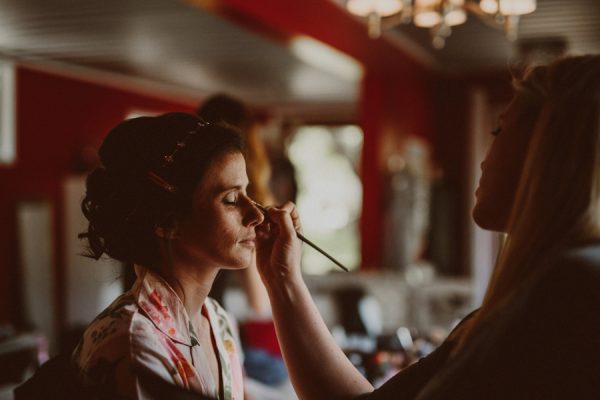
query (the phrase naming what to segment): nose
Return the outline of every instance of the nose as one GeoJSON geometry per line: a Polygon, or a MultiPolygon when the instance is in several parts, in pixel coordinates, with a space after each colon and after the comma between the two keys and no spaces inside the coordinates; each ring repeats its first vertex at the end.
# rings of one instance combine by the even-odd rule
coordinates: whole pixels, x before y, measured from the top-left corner
{"type": "Polygon", "coordinates": [[[244,225],[253,227],[259,225],[263,222],[265,218],[262,212],[254,203],[251,199],[247,198],[247,204],[246,211],[244,217],[244,225]]]}

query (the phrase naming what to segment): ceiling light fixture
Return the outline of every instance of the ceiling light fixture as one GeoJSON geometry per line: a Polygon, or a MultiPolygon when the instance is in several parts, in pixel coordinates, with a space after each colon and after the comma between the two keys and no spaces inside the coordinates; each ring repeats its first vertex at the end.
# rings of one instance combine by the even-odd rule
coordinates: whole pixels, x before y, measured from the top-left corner
{"type": "Polygon", "coordinates": [[[444,47],[446,39],[450,36],[452,27],[465,23],[467,19],[467,12],[472,13],[494,27],[502,28],[510,40],[516,39],[520,16],[534,12],[536,8],[536,0],[391,0],[347,0],[346,5],[347,10],[354,15],[367,18],[369,37],[374,38],[380,37],[383,29],[387,29],[400,24],[407,24],[412,22],[416,26],[430,29],[432,37],[432,45],[438,49],[444,47]]]}

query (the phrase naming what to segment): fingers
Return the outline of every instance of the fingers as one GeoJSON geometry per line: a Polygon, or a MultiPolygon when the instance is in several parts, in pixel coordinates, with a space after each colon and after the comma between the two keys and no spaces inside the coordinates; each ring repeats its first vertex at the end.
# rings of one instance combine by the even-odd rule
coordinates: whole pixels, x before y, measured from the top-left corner
{"type": "Polygon", "coordinates": [[[258,241],[256,250],[257,264],[263,281],[267,287],[273,285],[277,286],[281,279],[294,278],[300,273],[301,245],[297,232],[301,227],[298,213],[294,204],[290,202],[278,207],[261,207],[268,217],[262,224],[256,227],[258,241]]]}
{"type": "Polygon", "coordinates": [[[292,222],[294,226],[294,230],[297,232],[302,232],[302,228],[298,211],[294,203],[292,202],[286,202],[281,208],[289,212],[292,222]]]}
{"type": "Polygon", "coordinates": [[[288,238],[296,237],[296,232],[298,232],[302,229],[298,212],[293,202],[288,202],[280,207],[272,207],[268,208],[269,217],[273,223],[277,225],[281,234],[288,238]]]}
{"type": "Polygon", "coordinates": [[[271,224],[268,222],[264,222],[257,226],[256,225],[255,231],[257,235],[257,236],[260,240],[264,240],[270,238],[272,230],[271,224]]]}

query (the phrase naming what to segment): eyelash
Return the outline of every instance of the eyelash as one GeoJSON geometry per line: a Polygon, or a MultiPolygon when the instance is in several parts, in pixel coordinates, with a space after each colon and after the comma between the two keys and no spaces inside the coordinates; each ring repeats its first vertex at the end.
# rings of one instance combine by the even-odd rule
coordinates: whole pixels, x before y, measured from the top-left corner
{"type": "Polygon", "coordinates": [[[234,200],[228,200],[230,194],[223,199],[223,202],[224,204],[234,206],[238,204],[239,199],[237,195],[234,198],[234,200]]]}

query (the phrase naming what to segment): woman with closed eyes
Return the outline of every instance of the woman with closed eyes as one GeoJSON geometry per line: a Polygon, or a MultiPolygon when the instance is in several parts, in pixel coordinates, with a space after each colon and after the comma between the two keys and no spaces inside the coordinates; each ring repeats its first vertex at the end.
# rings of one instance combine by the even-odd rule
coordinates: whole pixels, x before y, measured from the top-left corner
{"type": "Polygon", "coordinates": [[[237,132],[219,124],[206,123],[194,115],[182,113],[171,113],[155,117],[142,117],[124,121],[109,133],[99,151],[102,165],[89,175],[82,209],[90,224],[84,236],[88,239],[91,256],[98,258],[104,254],[134,267],[138,277],[132,289],[118,298],[90,324],[72,357],[82,385],[116,398],[147,399],[160,397],[147,383],[155,380],[212,398],[235,400],[244,398],[243,377],[237,336],[231,320],[219,304],[207,297],[216,274],[222,269],[243,269],[252,264],[255,256],[256,228],[265,218],[247,195],[248,182],[241,138],[237,132]]]}

